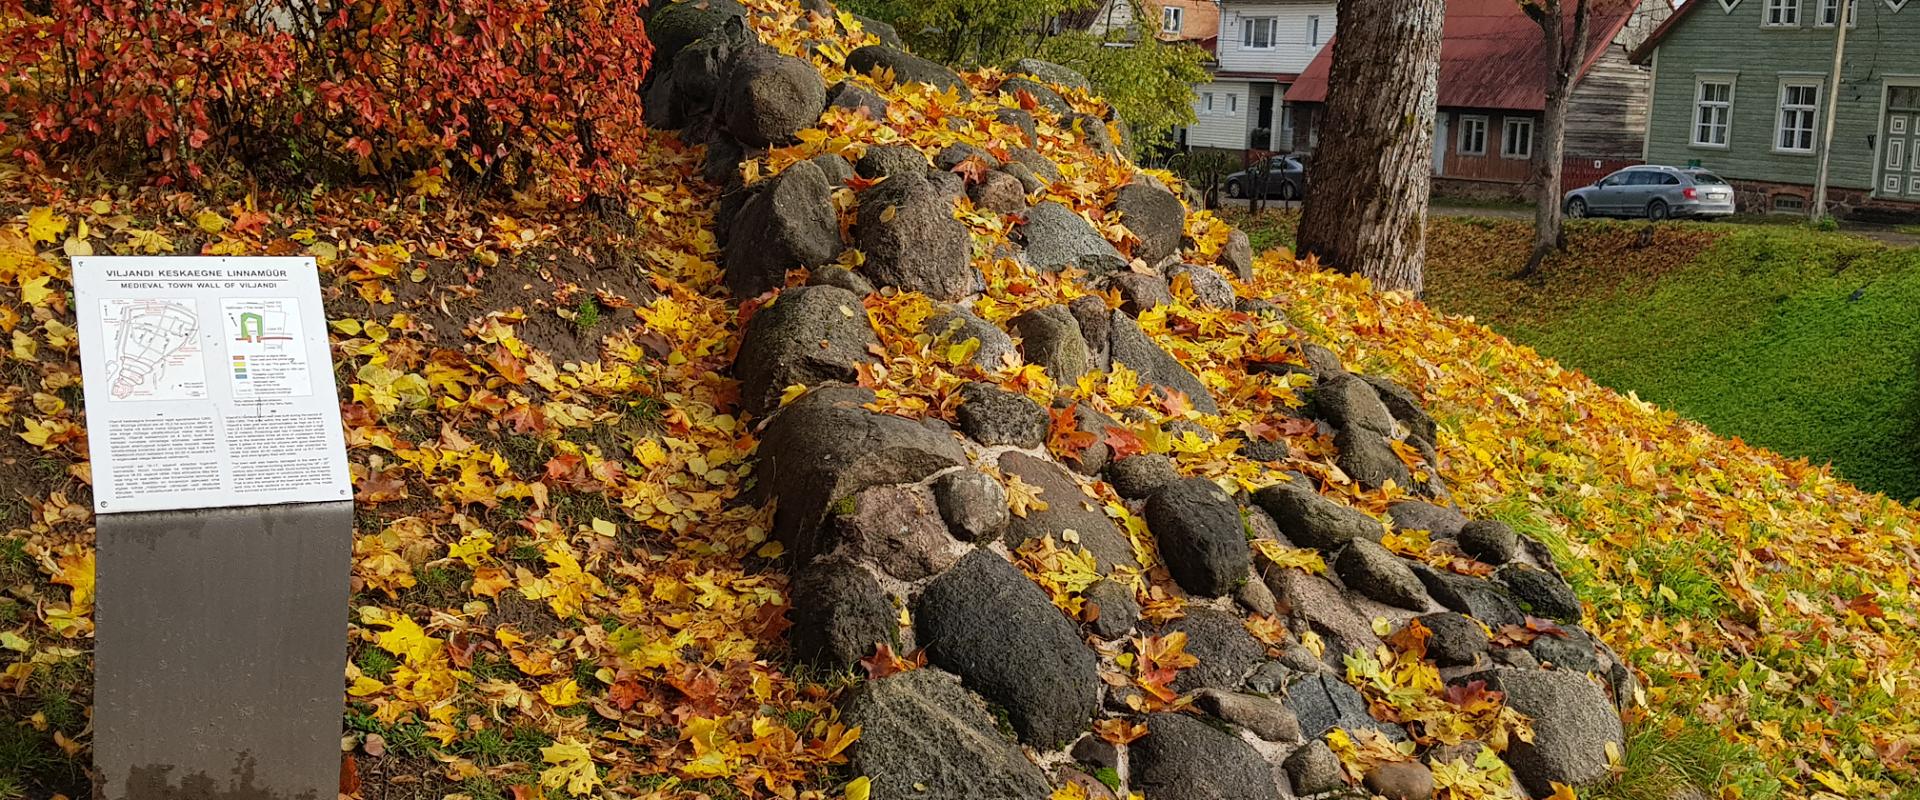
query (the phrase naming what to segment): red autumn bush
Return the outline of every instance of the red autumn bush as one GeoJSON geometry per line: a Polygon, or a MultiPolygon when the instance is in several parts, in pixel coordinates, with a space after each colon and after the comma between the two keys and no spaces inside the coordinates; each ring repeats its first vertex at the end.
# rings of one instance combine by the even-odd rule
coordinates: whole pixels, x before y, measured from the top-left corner
{"type": "Polygon", "coordinates": [[[562,198],[617,194],[621,167],[632,162],[641,134],[641,81],[653,53],[640,17],[645,0],[66,0],[0,0],[0,126],[19,127],[33,159],[93,156],[179,181],[238,167],[256,175],[287,177],[345,171],[402,178],[435,170],[489,189],[522,189],[535,180],[546,194],[562,198]]]}

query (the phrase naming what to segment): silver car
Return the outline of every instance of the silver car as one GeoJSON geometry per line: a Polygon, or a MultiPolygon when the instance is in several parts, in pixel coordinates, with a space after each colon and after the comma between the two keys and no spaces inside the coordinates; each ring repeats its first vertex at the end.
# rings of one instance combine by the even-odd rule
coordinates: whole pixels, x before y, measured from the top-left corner
{"type": "Polygon", "coordinates": [[[1617,171],[1593,185],[1572,190],[1565,195],[1564,207],[1567,217],[1608,216],[1642,217],[1655,220],[1687,216],[1721,216],[1736,213],[1734,189],[1724,180],[1702,169],[1655,166],[1634,166],[1617,171]]]}

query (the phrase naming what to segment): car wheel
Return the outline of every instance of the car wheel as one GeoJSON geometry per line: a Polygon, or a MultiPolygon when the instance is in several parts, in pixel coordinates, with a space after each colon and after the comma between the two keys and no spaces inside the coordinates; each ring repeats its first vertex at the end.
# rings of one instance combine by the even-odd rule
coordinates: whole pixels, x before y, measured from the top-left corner
{"type": "Polygon", "coordinates": [[[1567,202],[1565,212],[1567,217],[1577,219],[1588,217],[1588,210],[1586,202],[1582,198],[1576,197],[1571,199],[1567,202]]]}
{"type": "Polygon", "coordinates": [[[1669,219],[1671,215],[1671,211],[1669,206],[1664,200],[1658,199],[1654,199],[1647,205],[1647,217],[1649,220],[1658,221],[1669,219]]]}
{"type": "Polygon", "coordinates": [[[1241,199],[1245,197],[1244,190],[1239,181],[1231,180],[1226,183],[1226,190],[1228,197],[1235,199],[1241,199]]]}
{"type": "Polygon", "coordinates": [[[1298,200],[1300,193],[1298,188],[1290,181],[1284,181],[1280,184],[1279,191],[1280,199],[1290,202],[1298,200]]]}

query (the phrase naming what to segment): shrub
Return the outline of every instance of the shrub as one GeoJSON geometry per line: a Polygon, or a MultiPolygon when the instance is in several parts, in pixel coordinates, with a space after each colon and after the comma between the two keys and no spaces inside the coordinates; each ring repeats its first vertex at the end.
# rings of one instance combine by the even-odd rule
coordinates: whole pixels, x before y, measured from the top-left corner
{"type": "Polygon", "coordinates": [[[645,0],[188,0],[162,4],[139,0],[0,0],[0,126],[21,125],[32,161],[93,155],[170,180],[204,178],[213,167],[293,175],[326,168],[415,179],[415,188],[434,194],[449,175],[491,188],[524,188],[528,179],[543,179],[547,193],[565,199],[611,192],[637,152],[642,78],[653,53],[640,17],[645,0]]]}

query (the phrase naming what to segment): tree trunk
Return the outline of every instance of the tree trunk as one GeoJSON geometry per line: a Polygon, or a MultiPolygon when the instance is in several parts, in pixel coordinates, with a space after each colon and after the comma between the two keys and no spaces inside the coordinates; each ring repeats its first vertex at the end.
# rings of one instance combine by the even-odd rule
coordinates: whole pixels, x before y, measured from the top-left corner
{"type": "Polygon", "coordinates": [[[1534,20],[1542,29],[1549,71],[1541,139],[1533,153],[1531,171],[1537,192],[1535,236],[1529,260],[1520,274],[1524,276],[1535,274],[1552,251],[1566,249],[1561,191],[1567,121],[1576,73],[1587,49],[1588,0],[1577,0],[1571,21],[1566,18],[1564,0],[1545,0],[1544,6],[1533,6],[1534,20]],[[1569,21],[1572,29],[1570,37],[1566,31],[1569,21]]]}
{"type": "Polygon", "coordinates": [[[1422,292],[1426,218],[1430,191],[1439,58],[1445,0],[1342,0],[1337,21],[1327,103],[1307,199],[1297,238],[1299,252],[1337,269],[1370,278],[1378,289],[1422,292]]]}

